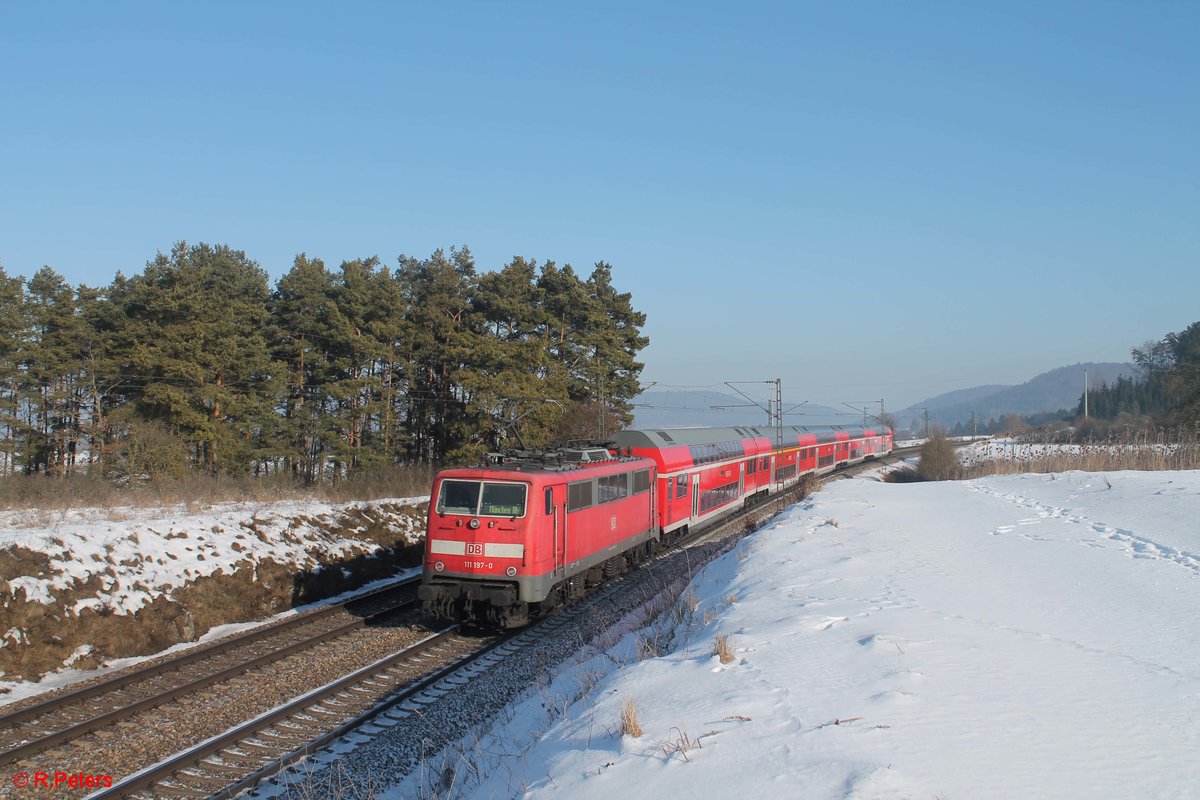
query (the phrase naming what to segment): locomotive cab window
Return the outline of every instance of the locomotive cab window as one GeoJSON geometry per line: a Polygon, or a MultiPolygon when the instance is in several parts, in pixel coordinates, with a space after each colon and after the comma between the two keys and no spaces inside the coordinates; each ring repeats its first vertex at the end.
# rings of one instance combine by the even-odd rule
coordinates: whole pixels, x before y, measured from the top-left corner
{"type": "Polygon", "coordinates": [[[436,509],[440,513],[509,517],[520,517],[525,515],[527,485],[523,484],[460,480],[446,480],[441,483],[436,509]]]}
{"type": "Polygon", "coordinates": [[[447,480],[442,482],[436,510],[440,513],[463,514],[473,514],[477,511],[480,488],[480,482],[476,481],[447,480]]]}
{"type": "Polygon", "coordinates": [[[546,488],[544,493],[545,511],[545,515],[552,515],[554,510],[553,503],[553,492],[551,488],[546,488]]]}

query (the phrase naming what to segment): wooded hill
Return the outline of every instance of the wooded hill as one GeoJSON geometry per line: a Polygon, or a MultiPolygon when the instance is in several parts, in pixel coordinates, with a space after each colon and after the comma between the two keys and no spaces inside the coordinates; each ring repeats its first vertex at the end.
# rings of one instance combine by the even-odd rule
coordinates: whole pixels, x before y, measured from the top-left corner
{"type": "Polygon", "coordinates": [[[401,256],[393,270],[374,258],[345,261],[336,270],[302,254],[272,289],[266,271],[231,246],[178,243],[131,278],[120,274],[106,287],[71,286],[48,266],[27,280],[0,274],[0,473],[65,475],[85,471],[124,481],[200,468],[209,472],[290,473],[309,482],[336,479],[376,464],[466,462],[495,445],[514,418],[530,446],[561,437],[595,435],[602,424],[612,431],[629,419],[629,400],[637,393],[645,315],[633,309],[631,295],[613,287],[611,266],[599,262],[585,280],[569,267],[516,258],[496,272],[478,272],[469,248],[441,250],[424,259],[401,256]]]}

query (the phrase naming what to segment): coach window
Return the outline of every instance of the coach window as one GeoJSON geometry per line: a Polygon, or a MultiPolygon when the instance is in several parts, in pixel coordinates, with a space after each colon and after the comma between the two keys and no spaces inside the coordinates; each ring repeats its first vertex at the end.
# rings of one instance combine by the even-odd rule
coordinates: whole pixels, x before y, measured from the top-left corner
{"type": "Polygon", "coordinates": [[[676,497],[681,498],[686,497],[688,493],[688,476],[685,474],[676,476],[676,497]]]}
{"type": "Polygon", "coordinates": [[[666,483],[667,483],[667,501],[669,502],[674,499],[674,479],[668,479],[666,483]]]}

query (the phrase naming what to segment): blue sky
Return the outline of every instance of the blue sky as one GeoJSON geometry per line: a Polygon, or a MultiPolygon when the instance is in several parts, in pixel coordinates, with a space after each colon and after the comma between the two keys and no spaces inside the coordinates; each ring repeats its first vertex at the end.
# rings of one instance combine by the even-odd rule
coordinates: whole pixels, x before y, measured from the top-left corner
{"type": "Polygon", "coordinates": [[[277,279],[301,250],[332,265],[361,256],[427,255],[437,248],[468,244],[482,270],[497,269],[517,254],[588,270],[599,259],[613,263],[616,282],[648,316],[644,379],[664,387],[783,377],[786,397],[830,404],[882,397],[893,410],[939,392],[984,383],[1016,383],[1064,363],[1127,359],[1129,347],[1200,320],[1200,3],[568,3],[346,4],[216,3],[8,3],[0,12],[0,265],[25,276],[47,263],[75,283],[106,284],[118,270],[134,274],[175,240],[224,242],[243,250],[277,279]]]}

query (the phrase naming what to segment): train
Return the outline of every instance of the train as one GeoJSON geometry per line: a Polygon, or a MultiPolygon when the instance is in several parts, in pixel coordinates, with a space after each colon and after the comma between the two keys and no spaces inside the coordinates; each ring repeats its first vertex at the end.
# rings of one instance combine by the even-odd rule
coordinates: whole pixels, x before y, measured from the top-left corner
{"type": "Polygon", "coordinates": [[[427,523],[423,573],[417,596],[431,616],[507,628],[518,627],[566,602],[580,597],[593,586],[654,555],[660,547],[796,484],[804,475],[821,474],[891,453],[894,433],[886,427],[836,425],[622,430],[603,443],[578,443],[542,453],[490,454],[482,466],[439,471],[433,483],[427,523]]]}

